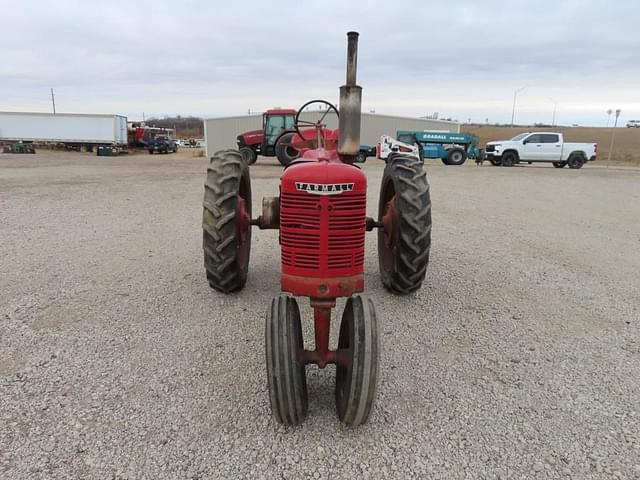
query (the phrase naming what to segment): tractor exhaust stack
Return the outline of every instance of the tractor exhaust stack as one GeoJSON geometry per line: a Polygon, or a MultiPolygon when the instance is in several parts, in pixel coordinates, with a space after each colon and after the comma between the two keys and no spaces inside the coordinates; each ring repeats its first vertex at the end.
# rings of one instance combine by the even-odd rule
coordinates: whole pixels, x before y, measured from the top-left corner
{"type": "Polygon", "coordinates": [[[362,94],[362,88],[356,84],[358,36],[360,35],[356,32],[348,32],[347,64],[346,75],[346,84],[340,87],[340,100],[339,109],[340,113],[339,124],[340,135],[339,136],[338,153],[345,161],[352,162],[358,154],[360,149],[361,100],[362,94]]]}

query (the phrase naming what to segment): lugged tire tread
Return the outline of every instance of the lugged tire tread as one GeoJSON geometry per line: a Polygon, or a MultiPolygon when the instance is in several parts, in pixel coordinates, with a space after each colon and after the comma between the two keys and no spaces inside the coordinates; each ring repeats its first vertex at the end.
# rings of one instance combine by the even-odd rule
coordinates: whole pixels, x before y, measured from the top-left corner
{"type": "Polygon", "coordinates": [[[237,252],[235,245],[236,235],[235,225],[237,196],[241,180],[244,175],[250,183],[248,175],[248,167],[237,150],[223,150],[215,153],[210,160],[204,189],[203,210],[203,243],[204,261],[207,279],[211,287],[220,292],[229,293],[242,289],[246,282],[246,272],[239,263],[237,252]]]}
{"type": "Polygon", "coordinates": [[[420,288],[424,280],[429,260],[429,255],[431,243],[431,206],[430,191],[426,172],[421,162],[412,156],[399,154],[392,157],[385,168],[383,179],[389,176],[395,179],[394,184],[395,189],[400,232],[398,239],[396,258],[396,272],[385,272],[381,260],[380,265],[383,283],[387,289],[395,293],[410,293],[420,288]]]}

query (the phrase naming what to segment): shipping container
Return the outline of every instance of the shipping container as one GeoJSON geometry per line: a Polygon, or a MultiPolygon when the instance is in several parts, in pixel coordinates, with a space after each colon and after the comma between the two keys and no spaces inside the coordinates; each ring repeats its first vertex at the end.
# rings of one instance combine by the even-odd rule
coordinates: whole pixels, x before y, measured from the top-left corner
{"type": "Polygon", "coordinates": [[[10,112],[0,112],[0,141],[9,142],[15,141],[34,142],[61,143],[68,145],[83,145],[87,146],[104,145],[127,146],[127,117],[119,115],[93,114],[86,114],[10,112]]]}

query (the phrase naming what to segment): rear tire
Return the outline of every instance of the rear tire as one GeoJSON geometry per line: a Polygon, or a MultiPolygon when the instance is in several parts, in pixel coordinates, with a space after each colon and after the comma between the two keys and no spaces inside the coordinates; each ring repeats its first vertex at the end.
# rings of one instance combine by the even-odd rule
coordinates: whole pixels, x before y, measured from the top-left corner
{"type": "Polygon", "coordinates": [[[227,293],[241,290],[246,283],[250,253],[251,227],[248,222],[251,217],[251,187],[248,167],[236,150],[217,151],[211,159],[206,178],[203,207],[203,239],[204,261],[207,279],[211,287],[220,292],[227,293]]]}
{"type": "Polygon", "coordinates": [[[291,133],[286,133],[280,136],[276,142],[275,146],[275,150],[276,156],[281,165],[286,167],[288,165],[294,160],[298,158],[300,154],[295,148],[290,145],[292,139],[295,134],[294,132],[289,132],[291,133]]]}
{"type": "Polygon", "coordinates": [[[562,168],[566,166],[567,164],[567,162],[553,162],[553,166],[556,168],[562,168]]]}
{"type": "Polygon", "coordinates": [[[374,305],[371,298],[355,295],[347,299],[340,327],[338,349],[346,351],[348,356],[347,365],[336,364],[336,387],[335,392],[337,413],[340,420],[348,426],[358,426],[367,422],[375,402],[378,372],[379,354],[378,329],[376,313],[374,305]]]}
{"type": "Polygon", "coordinates": [[[502,155],[502,158],[501,165],[505,167],[512,167],[517,161],[518,160],[516,154],[512,152],[507,152],[502,155]]]}
{"type": "Polygon", "coordinates": [[[253,148],[246,146],[244,146],[239,149],[239,151],[243,159],[247,164],[248,165],[252,165],[256,162],[257,158],[257,154],[255,150],[253,148]]]}
{"type": "Polygon", "coordinates": [[[445,164],[448,165],[456,165],[456,166],[464,164],[467,158],[466,152],[460,148],[451,148],[447,153],[447,158],[445,164]]]}
{"type": "Polygon", "coordinates": [[[380,193],[378,221],[383,223],[383,227],[378,229],[378,242],[379,264],[382,282],[387,289],[395,293],[409,293],[420,288],[425,277],[428,264],[431,241],[431,203],[427,176],[422,163],[412,155],[394,154],[388,160],[383,175],[380,193]]]}
{"type": "Polygon", "coordinates": [[[298,353],[304,349],[299,309],[296,300],[290,296],[282,294],[272,300],[270,308],[266,314],[265,337],[265,348],[268,385],[272,415],[280,423],[286,425],[296,425],[302,423],[306,417],[308,409],[308,397],[306,381],[306,366],[298,361],[298,353]]]}
{"type": "Polygon", "coordinates": [[[569,157],[567,161],[567,165],[568,165],[570,169],[581,169],[585,162],[583,156],[574,154],[569,157]]]}

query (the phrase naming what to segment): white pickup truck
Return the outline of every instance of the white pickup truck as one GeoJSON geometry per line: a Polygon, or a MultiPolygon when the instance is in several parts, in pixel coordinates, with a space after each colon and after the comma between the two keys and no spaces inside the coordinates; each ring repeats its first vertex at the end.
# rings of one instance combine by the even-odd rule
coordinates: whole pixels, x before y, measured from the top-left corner
{"type": "Polygon", "coordinates": [[[500,165],[509,167],[521,162],[546,162],[553,163],[554,167],[561,168],[567,165],[573,169],[580,169],[587,161],[595,161],[597,154],[597,143],[565,143],[561,133],[543,132],[526,132],[515,136],[509,140],[488,142],[485,149],[485,157],[494,165],[500,165]]]}

